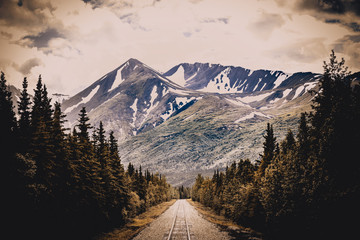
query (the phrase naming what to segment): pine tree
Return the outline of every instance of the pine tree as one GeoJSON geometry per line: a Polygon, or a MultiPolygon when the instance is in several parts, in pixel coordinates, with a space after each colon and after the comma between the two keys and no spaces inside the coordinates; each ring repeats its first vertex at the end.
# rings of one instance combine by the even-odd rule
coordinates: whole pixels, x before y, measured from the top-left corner
{"type": "MultiPolygon", "coordinates": [[[[356,107],[354,106],[355,92],[351,85],[350,73],[345,65],[344,59],[338,61],[333,50],[328,63],[324,61],[324,74],[320,81],[320,88],[318,93],[313,100],[313,105],[314,113],[310,116],[311,154],[309,158],[309,172],[308,177],[311,184],[311,203],[313,208],[319,208],[318,214],[321,221],[319,229],[325,229],[326,225],[337,224],[345,226],[351,223],[344,221],[340,222],[336,219],[352,219],[348,216],[344,216],[345,212],[352,212],[360,211],[358,205],[354,202],[359,201],[359,191],[354,189],[359,189],[360,182],[358,177],[360,173],[360,165],[357,159],[357,144],[354,143],[360,142],[358,128],[359,123],[355,121],[356,107]],[[335,211],[330,216],[329,212],[335,208],[335,211]]],[[[342,228],[335,225],[336,228],[342,228]]]]}
{"type": "Polygon", "coordinates": [[[14,145],[15,135],[17,127],[14,110],[13,109],[12,97],[10,92],[6,83],[5,74],[1,71],[0,88],[0,110],[1,114],[0,118],[1,136],[1,141],[2,153],[7,159],[15,152],[14,145]]]}
{"type": "Polygon", "coordinates": [[[18,101],[19,106],[18,109],[18,113],[20,117],[18,122],[19,128],[19,152],[24,153],[28,152],[29,145],[31,136],[31,123],[30,114],[31,114],[30,110],[31,106],[30,97],[27,91],[28,83],[27,78],[25,77],[22,84],[23,88],[23,89],[21,93],[20,101],[18,101]]]}
{"type": "Polygon", "coordinates": [[[286,154],[290,151],[296,150],[295,149],[295,139],[293,134],[291,130],[292,129],[288,129],[288,130],[285,140],[283,141],[281,145],[282,151],[285,155],[286,154]]]}
{"type": "Polygon", "coordinates": [[[42,88],[43,88],[41,75],[40,74],[38,80],[35,90],[34,88],[34,93],[33,104],[31,114],[31,124],[32,132],[34,132],[37,127],[37,125],[41,122],[42,114],[42,108],[43,94],[42,96],[43,91],[42,88]]]}
{"type": "Polygon", "coordinates": [[[113,213],[113,219],[118,222],[124,222],[126,218],[125,208],[129,205],[130,197],[130,193],[129,184],[126,177],[125,178],[125,173],[124,168],[120,161],[118,150],[117,140],[115,139],[113,131],[110,132],[109,141],[110,141],[109,146],[110,153],[109,160],[109,164],[112,175],[113,176],[111,184],[111,188],[113,192],[114,199],[112,200],[114,208],[113,213]]]}
{"type": "Polygon", "coordinates": [[[86,109],[87,108],[83,107],[80,112],[79,117],[79,121],[78,119],[79,124],[76,126],[79,128],[79,132],[78,134],[80,142],[88,142],[90,141],[89,137],[89,133],[88,131],[92,128],[90,124],[88,123],[90,119],[89,119],[87,115],[86,109]]]}
{"type": "Polygon", "coordinates": [[[43,187],[43,197],[50,197],[52,190],[53,184],[55,155],[54,151],[55,147],[52,142],[51,138],[52,128],[52,109],[50,104],[51,100],[47,96],[47,92],[46,87],[43,87],[41,77],[40,75],[38,81],[35,91],[34,98],[34,103],[32,108],[31,117],[32,117],[31,122],[32,133],[30,147],[30,152],[32,157],[35,161],[37,166],[36,176],[36,180],[39,185],[43,187]]]}
{"type": "Polygon", "coordinates": [[[302,113],[300,118],[300,122],[299,124],[297,137],[298,153],[299,160],[305,161],[307,160],[310,153],[310,143],[309,128],[307,122],[306,115],[307,117],[306,113],[302,113]]]}
{"type": "Polygon", "coordinates": [[[264,140],[263,146],[264,150],[262,156],[261,154],[261,159],[258,171],[261,177],[262,176],[263,176],[268,165],[270,164],[274,157],[276,148],[276,137],[274,136],[273,127],[269,122],[267,125],[267,128],[264,136],[265,142],[264,140]]]}
{"type": "Polygon", "coordinates": [[[96,158],[96,154],[92,144],[91,144],[89,136],[89,129],[92,128],[89,121],[85,107],[83,107],[80,112],[79,117],[78,124],[76,125],[79,130],[77,133],[78,142],[78,146],[80,151],[80,155],[77,161],[79,172],[81,184],[84,194],[83,199],[85,202],[85,206],[91,206],[91,204],[95,204],[96,201],[103,197],[101,191],[100,192],[102,181],[100,175],[99,176],[101,168],[99,161],[96,158]]]}
{"type": "Polygon", "coordinates": [[[114,133],[115,132],[111,131],[109,137],[109,147],[110,153],[113,158],[115,158],[119,159],[119,154],[118,143],[115,137],[114,138],[114,133]]]}
{"type": "Polygon", "coordinates": [[[129,162],[127,172],[130,177],[134,177],[133,176],[135,173],[135,169],[133,164],[130,163],[132,162],[129,162]]]}
{"type": "Polygon", "coordinates": [[[53,127],[52,132],[52,138],[51,136],[53,146],[57,146],[54,149],[55,159],[54,172],[55,176],[55,180],[57,195],[56,193],[58,199],[62,199],[65,195],[66,196],[68,191],[70,191],[69,187],[72,183],[72,168],[69,157],[70,155],[70,149],[67,142],[66,137],[64,125],[66,116],[62,112],[60,103],[56,102],[54,105],[54,111],[52,127],[53,127]]]}
{"type": "MultiPolygon", "coordinates": [[[[2,179],[1,183],[3,200],[3,204],[2,205],[6,207],[2,209],[2,213],[4,217],[10,224],[14,223],[14,215],[16,215],[16,209],[22,205],[17,206],[19,194],[16,190],[19,190],[18,185],[19,180],[18,178],[17,168],[20,166],[16,166],[14,163],[16,148],[15,149],[16,141],[16,123],[15,114],[13,110],[13,106],[11,93],[8,88],[5,77],[5,73],[1,72],[0,85],[0,141],[1,163],[1,175],[2,179]],[[8,211],[9,208],[12,211],[8,211]]],[[[7,227],[5,224],[5,228],[7,227]]]]}

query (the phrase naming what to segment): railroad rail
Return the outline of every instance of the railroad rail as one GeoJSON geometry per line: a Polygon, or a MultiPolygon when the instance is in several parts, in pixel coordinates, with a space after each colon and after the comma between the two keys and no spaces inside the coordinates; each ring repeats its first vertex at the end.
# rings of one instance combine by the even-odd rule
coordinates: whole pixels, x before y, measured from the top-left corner
{"type": "Polygon", "coordinates": [[[165,239],[170,240],[191,240],[188,222],[187,222],[185,209],[184,205],[182,201],[179,201],[178,207],[176,211],[176,215],[175,216],[168,237],[165,239]]]}

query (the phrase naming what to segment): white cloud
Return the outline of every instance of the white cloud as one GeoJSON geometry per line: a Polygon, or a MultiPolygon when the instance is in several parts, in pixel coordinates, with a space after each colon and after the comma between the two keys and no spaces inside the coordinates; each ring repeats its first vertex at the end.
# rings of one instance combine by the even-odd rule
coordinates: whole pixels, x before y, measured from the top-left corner
{"type": "MultiPolygon", "coordinates": [[[[254,69],[262,68],[283,70],[288,72],[301,71],[322,71],[322,63],[336,43],[345,58],[350,56],[353,69],[360,69],[352,52],[359,42],[351,42],[343,37],[351,34],[350,30],[341,24],[329,24],[320,19],[294,9],[295,0],[292,5],[280,0],[260,0],[256,1],[234,0],[216,0],[188,1],[183,0],[141,1],[120,1],[110,0],[94,1],[94,6],[80,1],[67,0],[59,1],[46,1],[36,0],[41,10],[39,16],[30,15],[33,22],[25,28],[18,25],[9,27],[9,21],[16,21],[8,18],[6,24],[0,21],[0,40],[2,55],[0,61],[0,67],[8,76],[9,81],[20,87],[24,72],[28,73],[31,89],[34,85],[40,72],[50,91],[73,94],[87,86],[131,57],[137,58],[156,69],[164,71],[181,62],[209,62],[227,65],[236,65],[254,69]],[[30,59],[39,59],[42,64],[33,64],[19,73],[19,66],[30,59]],[[31,43],[18,45],[25,36],[30,36],[31,43]],[[53,29],[53,32],[44,35],[48,29],[53,29]],[[344,44],[351,43],[351,48],[344,44]]],[[[20,14],[22,9],[12,8],[12,12],[20,14]]]]}

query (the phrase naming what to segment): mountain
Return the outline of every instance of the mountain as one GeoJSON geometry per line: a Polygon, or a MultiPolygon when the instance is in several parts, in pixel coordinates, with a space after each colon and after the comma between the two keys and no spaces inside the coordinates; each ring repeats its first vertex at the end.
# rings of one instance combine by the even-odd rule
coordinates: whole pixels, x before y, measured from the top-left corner
{"type": "Polygon", "coordinates": [[[101,120],[108,133],[112,129],[119,140],[119,150],[122,161],[125,165],[129,162],[166,175],[169,182],[175,185],[190,185],[198,173],[211,174],[215,168],[224,169],[229,163],[244,158],[257,160],[262,149],[263,136],[267,121],[273,123],[279,140],[284,137],[288,128],[296,130],[300,112],[310,110],[312,95],[309,90],[317,88],[318,80],[322,75],[311,73],[302,73],[286,74],[280,71],[257,70],[253,71],[239,67],[226,66],[203,63],[189,64],[185,63],[175,66],[163,75],[136,59],[129,59],[128,61],[99,79],[79,93],[63,102],[62,106],[72,127],[75,125],[81,108],[86,107],[92,125],[97,127],[101,120]]]}
{"type": "Polygon", "coordinates": [[[208,92],[225,93],[251,93],[276,89],[281,88],[292,88],[298,85],[316,81],[321,75],[308,72],[302,72],[291,74],[280,71],[260,70],[251,70],[240,67],[228,66],[223,66],[218,64],[200,63],[191,64],[187,63],[182,63],[172,68],[163,75],[167,77],[180,85],[189,89],[208,92]]]}
{"type": "Polygon", "coordinates": [[[146,65],[135,59],[130,59],[117,68],[102,77],[87,88],[77,94],[69,99],[64,101],[62,105],[72,127],[76,121],[79,112],[82,107],[86,107],[89,116],[92,124],[97,125],[102,121],[105,129],[111,129],[115,131],[115,136],[121,139],[136,135],[141,132],[149,130],[161,124],[173,115],[188,107],[198,100],[202,98],[203,94],[198,92],[181,87],[146,65]]]}

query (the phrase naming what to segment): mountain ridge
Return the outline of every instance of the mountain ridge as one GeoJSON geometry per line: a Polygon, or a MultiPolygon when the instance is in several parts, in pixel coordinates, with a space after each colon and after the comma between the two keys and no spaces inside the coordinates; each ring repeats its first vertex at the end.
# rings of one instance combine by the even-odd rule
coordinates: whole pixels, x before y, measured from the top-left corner
{"type": "Polygon", "coordinates": [[[215,167],[221,169],[231,162],[243,158],[256,159],[261,150],[261,141],[265,122],[271,122],[280,127],[279,137],[284,136],[288,128],[296,125],[299,112],[305,109],[310,109],[310,101],[312,97],[308,90],[316,88],[319,75],[310,73],[300,73],[291,78],[280,71],[252,71],[239,67],[230,67],[217,64],[179,64],[163,74],[135,59],[130,59],[118,67],[104,75],[84,90],[63,102],[63,108],[72,127],[75,125],[80,109],[86,106],[91,125],[96,126],[102,121],[106,131],[114,131],[114,135],[119,139],[119,151],[124,164],[130,162],[166,175],[171,183],[177,185],[184,184],[189,186],[197,173],[210,174],[215,167]],[[174,79],[174,74],[183,78],[174,79]],[[266,73],[269,77],[261,79],[266,73]]]}
{"type": "Polygon", "coordinates": [[[302,82],[316,81],[322,74],[307,72],[285,73],[281,71],[266,70],[262,69],[256,70],[252,70],[241,67],[231,66],[223,66],[219,64],[199,63],[197,62],[193,64],[185,63],[178,64],[163,74],[165,76],[175,81],[181,82],[182,85],[190,89],[208,92],[231,93],[249,93],[266,90],[271,90],[280,87],[287,87],[292,86],[295,82],[299,83],[302,82]]]}
{"type": "Polygon", "coordinates": [[[176,111],[190,102],[200,98],[202,94],[182,87],[173,82],[151,68],[136,59],[130,59],[112,71],[106,74],[85,89],[63,103],[64,109],[71,123],[76,121],[77,114],[82,107],[85,107],[96,125],[104,116],[103,122],[105,127],[119,129],[121,133],[116,134],[118,138],[124,138],[152,128],[162,123],[176,111]],[[113,122],[108,119],[115,119],[113,122]]]}

